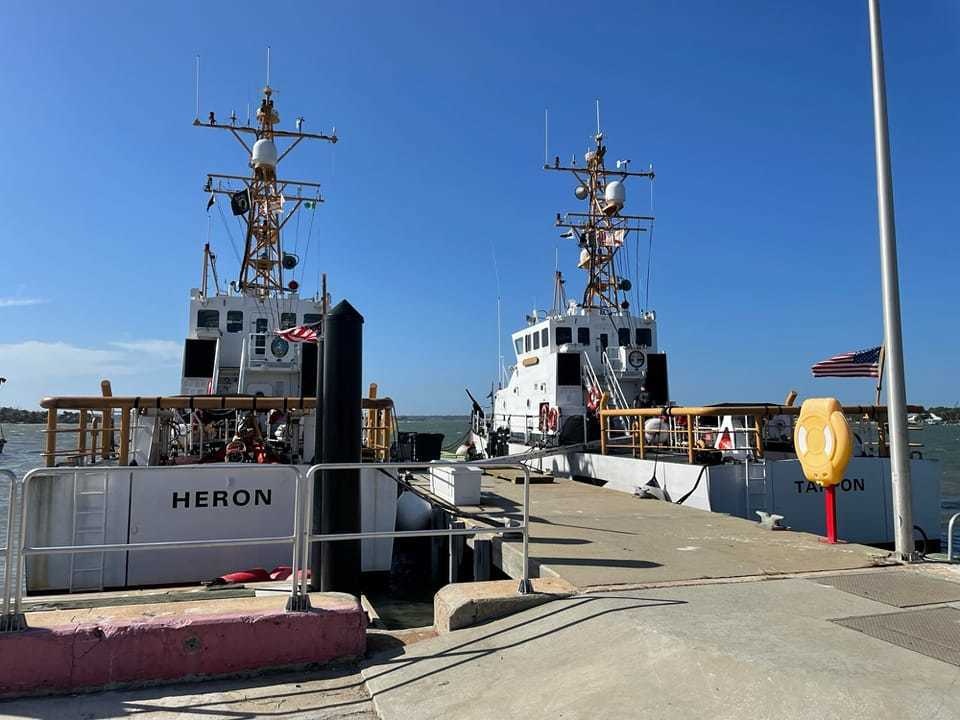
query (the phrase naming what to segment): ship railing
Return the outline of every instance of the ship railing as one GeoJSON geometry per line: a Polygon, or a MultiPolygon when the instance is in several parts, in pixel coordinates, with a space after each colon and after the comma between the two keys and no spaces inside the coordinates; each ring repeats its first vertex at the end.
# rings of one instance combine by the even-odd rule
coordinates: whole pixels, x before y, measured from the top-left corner
{"type": "MultiPolygon", "coordinates": [[[[767,450],[766,425],[774,417],[799,415],[800,407],[789,405],[758,404],[715,406],[670,406],[650,408],[618,408],[606,406],[608,398],[604,396],[599,414],[601,430],[601,453],[606,454],[625,454],[642,459],[648,455],[685,457],[688,463],[706,463],[721,457],[761,459],[767,450]],[[623,433],[621,423],[626,423],[630,431],[623,433]]],[[[869,422],[876,428],[876,438],[862,444],[875,446],[875,455],[883,457],[888,454],[886,422],[887,410],[886,406],[844,406],[843,413],[858,423],[869,422]]],[[[786,442],[792,443],[792,433],[786,442]]]]}
{"type": "MultiPolygon", "coordinates": [[[[276,397],[213,395],[179,396],[105,396],[64,396],[44,398],[39,405],[47,411],[42,457],[47,468],[63,463],[80,466],[99,463],[113,463],[124,466],[130,464],[137,431],[141,429],[140,418],[145,411],[178,410],[225,410],[267,411],[272,409],[312,411],[317,406],[315,397],[285,396],[276,397]],[[78,412],[77,426],[65,427],[58,419],[61,411],[78,412]],[[72,447],[66,447],[57,439],[65,435],[76,436],[72,447]]],[[[388,457],[395,429],[394,402],[388,397],[380,398],[374,397],[361,398],[361,406],[366,424],[363,431],[363,438],[374,459],[383,460],[388,457]]],[[[106,380],[105,392],[109,392],[109,384],[106,380]]]]}
{"type": "MultiPolygon", "coordinates": [[[[6,546],[0,549],[4,558],[2,610],[0,617],[0,633],[26,629],[23,601],[27,557],[139,551],[162,551],[235,547],[274,544],[292,545],[291,582],[287,611],[307,611],[310,606],[306,567],[311,546],[316,543],[372,539],[424,537],[446,537],[449,541],[449,581],[453,581],[453,538],[486,535],[497,536],[520,535],[522,540],[522,571],[517,592],[522,595],[532,592],[529,570],[529,509],[530,471],[526,464],[516,461],[481,460],[468,464],[485,469],[514,469],[523,472],[522,512],[519,524],[508,517],[504,525],[457,527],[416,530],[341,532],[315,532],[313,502],[318,473],[326,471],[374,469],[400,472],[462,466],[462,462],[440,461],[425,462],[321,463],[304,470],[293,465],[271,465],[271,469],[286,469],[294,474],[293,532],[288,535],[195,540],[55,545],[35,545],[28,541],[29,503],[31,488],[37,477],[64,477],[103,472],[102,468],[34,468],[18,481],[10,470],[0,470],[0,475],[8,479],[10,487],[6,546]]],[[[177,466],[201,474],[223,473],[223,466],[215,465],[177,466]]]]}

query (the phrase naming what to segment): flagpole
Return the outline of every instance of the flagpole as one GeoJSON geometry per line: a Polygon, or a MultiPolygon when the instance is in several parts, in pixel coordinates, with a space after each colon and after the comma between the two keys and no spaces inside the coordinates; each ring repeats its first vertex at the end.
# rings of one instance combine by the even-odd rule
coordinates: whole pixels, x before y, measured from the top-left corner
{"type": "Polygon", "coordinates": [[[913,538],[911,482],[907,424],[905,386],[897,257],[886,99],[885,77],[880,18],[878,0],[868,0],[874,120],[883,307],[884,341],[886,360],[890,457],[896,556],[902,563],[916,561],[913,538]]]}

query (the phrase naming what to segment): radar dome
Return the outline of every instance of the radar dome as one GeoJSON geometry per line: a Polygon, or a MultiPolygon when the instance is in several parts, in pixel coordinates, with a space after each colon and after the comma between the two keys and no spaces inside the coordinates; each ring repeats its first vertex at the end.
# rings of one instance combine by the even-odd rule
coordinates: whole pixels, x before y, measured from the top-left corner
{"type": "Polygon", "coordinates": [[[623,207],[625,202],[625,188],[621,181],[611,181],[606,186],[604,194],[604,198],[607,203],[614,206],[618,209],[623,207]]]}
{"type": "Polygon", "coordinates": [[[253,146],[251,154],[251,165],[255,168],[265,167],[275,169],[278,161],[278,155],[276,147],[272,140],[264,138],[257,141],[253,146]]]}
{"type": "Polygon", "coordinates": [[[587,187],[583,185],[578,185],[575,189],[575,195],[577,199],[582,200],[586,199],[589,192],[587,187]]]}

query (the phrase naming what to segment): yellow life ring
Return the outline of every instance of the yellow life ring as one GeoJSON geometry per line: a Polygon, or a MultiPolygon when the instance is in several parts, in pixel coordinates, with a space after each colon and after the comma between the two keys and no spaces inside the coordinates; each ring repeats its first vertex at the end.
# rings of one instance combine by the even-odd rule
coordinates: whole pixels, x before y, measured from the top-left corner
{"type": "Polygon", "coordinates": [[[794,431],[794,443],[797,456],[800,462],[806,478],[823,486],[831,486],[841,483],[852,453],[853,440],[851,432],[839,402],[833,398],[811,398],[804,401],[794,431]]]}

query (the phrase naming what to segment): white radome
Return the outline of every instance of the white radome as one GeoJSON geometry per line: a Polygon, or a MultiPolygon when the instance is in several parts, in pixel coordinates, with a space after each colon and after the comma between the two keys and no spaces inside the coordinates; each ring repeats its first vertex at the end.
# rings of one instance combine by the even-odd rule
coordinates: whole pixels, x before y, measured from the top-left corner
{"type": "Polygon", "coordinates": [[[607,203],[614,205],[619,208],[623,207],[625,203],[625,189],[623,183],[619,181],[611,181],[605,186],[604,198],[607,203]]]}
{"type": "Polygon", "coordinates": [[[278,161],[278,155],[276,147],[272,140],[264,138],[257,141],[253,146],[251,154],[251,165],[255,168],[266,167],[275,169],[278,161]]]}
{"type": "Polygon", "coordinates": [[[582,185],[578,185],[575,189],[575,195],[577,199],[582,200],[586,199],[588,195],[588,190],[586,186],[582,185]]]}

